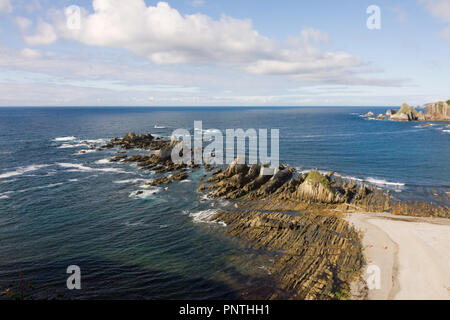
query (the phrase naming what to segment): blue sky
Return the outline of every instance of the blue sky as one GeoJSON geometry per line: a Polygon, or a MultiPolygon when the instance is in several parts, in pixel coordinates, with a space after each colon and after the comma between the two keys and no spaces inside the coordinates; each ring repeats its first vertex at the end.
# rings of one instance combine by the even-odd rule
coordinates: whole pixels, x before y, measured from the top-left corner
{"type": "Polygon", "coordinates": [[[295,1],[249,0],[243,1],[181,0],[164,2],[136,0],[59,0],[0,0],[0,106],[273,106],[395,106],[405,102],[414,105],[450,98],[450,0],[380,1],[295,1]],[[369,16],[365,10],[371,5],[379,6],[381,14],[381,30],[369,30],[365,24],[369,16]],[[68,11],[67,7],[74,5],[80,8],[79,20],[75,11],[68,11]]]}

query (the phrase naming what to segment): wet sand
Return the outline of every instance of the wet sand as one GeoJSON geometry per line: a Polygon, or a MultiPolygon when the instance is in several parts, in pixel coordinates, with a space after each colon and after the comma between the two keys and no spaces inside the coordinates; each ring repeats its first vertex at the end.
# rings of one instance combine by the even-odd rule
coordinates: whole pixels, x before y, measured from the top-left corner
{"type": "Polygon", "coordinates": [[[363,278],[367,281],[371,274],[373,280],[378,266],[380,271],[379,278],[379,288],[374,288],[376,281],[369,288],[367,298],[372,300],[389,299],[419,300],[438,299],[450,300],[450,220],[437,218],[422,218],[390,215],[392,214],[352,213],[346,219],[363,233],[364,254],[367,261],[367,265],[363,272],[363,278]]]}

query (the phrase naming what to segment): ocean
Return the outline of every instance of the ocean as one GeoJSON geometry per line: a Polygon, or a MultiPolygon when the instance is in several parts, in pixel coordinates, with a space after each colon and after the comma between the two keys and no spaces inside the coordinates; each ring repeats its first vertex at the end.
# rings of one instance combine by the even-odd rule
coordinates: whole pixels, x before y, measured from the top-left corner
{"type": "MultiPolygon", "coordinates": [[[[270,290],[264,280],[267,275],[264,262],[259,260],[258,255],[219,231],[224,225],[213,223],[202,223],[200,219],[222,208],[233,206],[232,202],[221,199],[212,200],[197,192],[198,180],[206,173],[203,169],[191,171],[188,180],[150,188],[144,184],[157,176],[153,172],[142,170],[130,163],[112,163],[107,160],[117,155],[117,149],[97,151],[88,147],[103,145],[113,137],[123,137],[127,132],[150,133],[167,138],[175,129],[185,128],[193,132],[195,120],[202,120],[204,129],[280,129],[280,163],[287,163],[301,171],[312,169],[335,172],[342,177],[392,190],[392,196],[407,200],[436,200],[436,196],[448,194],[450,189],[450,127],[448,123],[433,122],[431,126],[421,127],[419,123],[383,121],[358,116],[370,110],[382,114],[388,108],[347,107],[323,108],[145,108],[115,107],[111,108],[0,108],[0,286],[21,284],[30,299],[50,298],[93,299],[233,299],[244,296],[258,298],[258,293],[270,290]],[[81,268],[82,290],[67,290],[68,265],[77,265],[81,268]]],[[[143,151],[132,151],[128,154],[139,154],[143,151]]]]}

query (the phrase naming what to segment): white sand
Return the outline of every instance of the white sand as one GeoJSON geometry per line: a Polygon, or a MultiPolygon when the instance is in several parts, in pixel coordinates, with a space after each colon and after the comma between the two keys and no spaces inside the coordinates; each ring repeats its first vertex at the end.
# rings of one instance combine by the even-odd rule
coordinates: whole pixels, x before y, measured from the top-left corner
{"type": "Polygon", "coordinates": [[[380,268],[380,289],[369,289],[368,299],[405,299],[409,300],[422,299],[441,299],[450,300],[450,219],[404,217],[387,214],[372,214],[354,213],[347,218],[356,228],[364,233],[363,244],[365,248],[364,252],[368,265],[374,264],[380,268]]]}

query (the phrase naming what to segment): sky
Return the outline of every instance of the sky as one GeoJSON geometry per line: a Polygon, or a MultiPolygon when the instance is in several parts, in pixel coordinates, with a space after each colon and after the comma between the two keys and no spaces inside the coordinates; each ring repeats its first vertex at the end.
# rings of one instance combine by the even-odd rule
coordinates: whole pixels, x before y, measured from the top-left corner
{"type": "Polygon", "coordinates": [[[320,0],[316,1],[280,0],[179,0],[155,1],[133,0],[0,0],[0,106],[397,106],[405,102],[415,106],[450,98],[450,0],[320,0]],[[376,6],[380,12],[368,11],[369,6],[376,6]]]}

